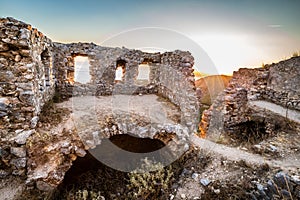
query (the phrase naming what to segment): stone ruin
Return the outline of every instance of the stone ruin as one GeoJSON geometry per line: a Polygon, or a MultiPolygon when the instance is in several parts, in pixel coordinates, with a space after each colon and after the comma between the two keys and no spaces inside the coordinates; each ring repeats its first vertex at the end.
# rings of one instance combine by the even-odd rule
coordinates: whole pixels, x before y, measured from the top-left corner
{"type": "MultiPolygon", "coordinates": [[[[175,151],[180,141],[188,141],[189,136],[196,132],[199,121],[199,101],[197,97],[194,81],[193,69],[194,59],[190,53],[177,50],[172,52],[158,53],[150,53],[124,48],[114,48],[104,47],[91,43],[79,43],[65,44],[54,42],[30,25],[11,18],[1,18],[0,23],[0,130],[1,137],[0,146],[0,179],[11,174],[25,178],[28,185],[33,185],[42,190],[51,190],[62,182],[64,176],[78,156],[84,156],[88,150],[93,148],[101,143],[101,139],[130,132],[137,137],[144,138],[158,139],[175,151]],[[60,124],[48,131],[47,137],[51,138],[42,142],[33,140],[41,134],[38,125],[43,107],[54,99],[61,100],[80,98],[85,98],[122,95],[135,96],[152,94],[160,96],[176,107],[180,117],[177,123],[166,124],[162,122],[153,124],[150,118],[144,118],[134,112],[129,114],[124,112],[113,114],[109,111],[101,111],[95,114],[97,123],[93,122],[93,115],[83,115],[86,124],[75,124],[81,120],[74,122],[76,115],[72,114],[60,124]],[[89,81],[85,83],[77,82],[75,76],[76,72],[75,59],[79,55],[87,58],[89,62],[89,81]],[[147,80],[139,81],[139,64],[148,64],[149,70],[149,76],[147,80]],[[123,75],[120,80],[115,80],[116,72],[119,68],[123,75]]],[[[300,57],[294,57],[288,60],[254,69],[241,69],[234,73],[229,85],[218,97],[210,108],[203,113],[199,127],[201,135],[214,140],[222,134],[229,134],[238,136],[253,133],[246,128],[256,125],[262,133],[271,134],[279,128],[288,126],[295,131],[299,132],[300,90],[300,57]]]]}
{"type": "MultiPolygon", "coordinates": [[[[193,69],[194,59],[189,52],[176,50],[172,52],[158,53],[146,53],[141,51],[124,48],[116,48],[104,47],[91,43],[79,43],[65,44],[53,42],[42,33],[30,25],[11,18],[0,18],[0,25],[0,132],[1,136],[0,155],[1,159],[0,172],[0,177],[5,177],[10,174],[25,177],[28,184],[36,184],[40,190],[49,190],[59,184],[77,156],[84,156],[86,150],[100,144],[101,141],[89,143],[78,137],[74,126],[67,123],[52,131],[53,139],[43,143],[32,143],[31,137],[37,134],[37,125],[44,106],[55,98],[63,100],[73,97],[122,95],[138,95],[155,94],[166,99],[179,108],[181,117],[180,123],[167,126],[159,125],[155,127],[148,126],[142,127],[144,135],[137,130],[139,137],[151,137],[160,139],[166,142],[160,135],[161,130],[166,135],[176,135],[178,141],[187,140],[188,135],[193,133],[197,128],[196,124],[199,119],[198,102],[195,92],[193,69]],[[86,83],[81,83],[74,80],[76,69],[74,60],[76,56],[83,56],[88,58],[90,80],[86,83]],[[141,83],[137,79],[140,66],[143,62],[149,65],[149,79],[141,83]],[[116,68],[121,68],[123,73],[121,80],[115,81],[116,68]]],[[[87,138],[96,132],[101,138],[108,138],[114,129],[109,129],[106,135],[100,130],[95,132],[97,128],[86,129],[88,133],[87,138]]],[[[107,126],[102,129],[112,128],[107,126]]],[[[139,115],[135,120],[140,119],[139,115]]]]}
{"type": "Polygon", "coordinates": [[[210,108],[204,112],[199,126],[202,135],[217,141],[220,136],[228,134],[240,138],[244,136],[253,136],[254,132],[263,133],[270,135],[275,134],[277,130],[290,128],[294,131],[299,131],[300,119],[299,113],[300,109],[300,57],[293,57],[289,59],[275,64],[265,65],[264,67],[251,69],[247,68],[242,68],[235,72],[228,86],[218,97],[210,108]]]}

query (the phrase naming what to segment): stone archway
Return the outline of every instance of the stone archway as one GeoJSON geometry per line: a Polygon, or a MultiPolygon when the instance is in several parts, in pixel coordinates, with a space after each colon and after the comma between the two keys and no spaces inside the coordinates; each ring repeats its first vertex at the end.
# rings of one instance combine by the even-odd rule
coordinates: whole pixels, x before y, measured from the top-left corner
{"type": "MultiPolygon", "coordinates": [[[[140,138],[134,137],[128,134],[122,134],[120,135],[114,135],[107,139],[102,140],[101,144],[95,148],[88,151],[84,157],[78,157],[73,163],[70,169],[66,173],[63,183],[67,185],[69,184],[73,184],[77,178],[88,171],[97,170],[104,167],[103,163],[93,156],[97,152],[101,152],[101,155],[106,155],[106,158],[118,157],[118,154],[122,153],[122,150],[134,153],[141,153],[140,159],[143,159],[143,153],[147,153],[156,151],[160,149],[166,145],[158,139],[140,138]],[[112,147],[110,143],[112,143],[118,148],[110,148],[112,147]]],[[[126,158],[120,158],[130,163],[134,162],[134,159],[126,158]]],[[[122,162],[122,160],[119,161],[122,162]]]]}
{"type": "MultiPolygon", "coordinates": [[[[67,197],[71,197],[75,193],[79,191],[85,190],[89,192],[94,191],[102,192],[100,194],[110,199],[114,195],[124,195],[124,192],[128,190],[131,172],[125,172],[114,169],[104,164],[94,157],[90,149],[84,157],[79,157],[74,161],[72,166],[66,173],[64,179],[55,191],[53,197],[59,199],[67,197]]],[[[114,143],[116,146],[120,147],[120,149],[136,153],[147,153],[155,151],[166,145],[160,139],[141,138],[137,138],[127,134],[113,135],[108,139],[104,139],[101,144],[97,146],[94,150],[106,153],[108,157],[116,156],[119,152],[110,149],[110,142],[114,143]]],[[[132,160],[128,162],[134,162],[132,160]]],[[[179,171],[175,173],[180,173],[179,171]]],[[[179,163],[174,164],[178,165],[179,163]]]]}

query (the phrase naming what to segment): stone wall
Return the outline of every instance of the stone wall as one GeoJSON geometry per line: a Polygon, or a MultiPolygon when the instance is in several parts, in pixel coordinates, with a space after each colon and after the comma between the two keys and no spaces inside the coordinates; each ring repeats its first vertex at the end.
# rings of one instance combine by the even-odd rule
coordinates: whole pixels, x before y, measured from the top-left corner
{"type": "Polygon", "coordinates": [[[245,131],[242,126],[246,124],[259,123],[263,126],[266,132],[270,133],[274,132],[276,126],[286,126],[286,120],[279,116],[266,110],[261,110],[250,106],[249,102],[259,100],[268,101],[280,105],[289,109],[299,110],[300,98],[300,92],[299,88],[300,78],[300,57],[295,57],[275,64],[267,65],[263,68],[249,69],[243,68],[233,74],[233,76],[228,86],[218,97],[210,108],[203,113],[201,122],[199,127],[203,137],[206,136],[214,138],[225,133],[234,134],[238,135],[245,131]]]}
{"type": "Polygon", "coordinates": [[[21,175],[25,173],[26,161],[26,147],[25,149],[26,138],[32,134],[39,118],[38,117],[42,109],[43,105],[51,99],[54,93],[55,85],[55,79],[53,75],[52,44],[51,40],[49,39],[36,29],[29,25],[11,18],[0,19],[0,126],[1,144],[0,148],[1,166],[1,173],[3,168],[10,168],[10,172],[17,175],[21,175]]]}
{"type": "Polygon", "coordinates": [[[283,106],[298,110],[300,110],[300,86],[299,88],[300,82],[300,57],[293,57],[293,58],[274,64],[268,65],[267,68],[269,68],[269,76],[267,82],[266,94],[265,94],[264,98],[268,99],[269,101],[274,102],[283,106]]]}
{"type": "MultiPolygon", "coordinates": [[[[137,50],[133,50],[125,48],[114,48],[98,46],[92,43],[76,43],[68,44],[54,43],[54,62],[58,69],[57,74],[58,92],[66,96],[91,95],[133,94],[149,94],[158,93],[158,88],[161,84],[161,74],[165,73],[165,69],[173,69],[177,74],[175,75],[179,77],[178,73],[182,74],[180,78],[190,82],[192,89],[194,89],[194,78],[192,66],[193,66],[193,58],[190,53],[181,51],[169,52],[163,54],[157,53],[147,53],[137,50]],[[75,67],[74,58],[77,56],[85,56],[89,58],[91,81],[85,85],[74,81],[74,75],[75,67]],[[149,81],[145,84],[140,84],[137,79],[139,64],[146,63],[149,65],[150,69],[149,81]],[[120,81],[115,81],[115,77],[116,69],[119,63],[124,64],[124,78],[120,81]]],[[[169,88],[173,90],[177,88],[169,88]]]]}
{"type": "Polygon", "coordinates": [[[0,92],[1,98],[1,117],[4,117],[6,122],[5,129],[10,128],[16,129],[21,128],[34,128],[36,123],[36,118],[40,112],[43,105],[52,98],[54,90],[54,81],[52,59],[51,55],[52,51],[52,41],[38,31],[27,24],[9,18],[7,19],[1,19],[0,24],[1,31],[0,52],[1,66],[0,70],[1,84],[0,92]]]}
{"type": "Polygon", "coordinates": [[[196,91],[192,66],[194,63],[194,59],[189,52],[176,51],[171,53],[164,53],[162,56],[162,63],[163,65],[160,69],[160,81],[159,94],[160,94],[170,100],[171,102],[180,107],[182,115],[181,118],[181,123],[188,127],[192,131],[197,129],[197,127],[193,127],[199,122],[199,101],[195,91],[196,91]]]}
{"type": "Polygon", "coordinates": [[[78,43],[66,44],[54,43],[56,67],[60,65],[58,75],[58,91],[65,96],[92,95],[112,95],[113,93],[124,94],[133,94],[140,93],[144,94],[151,93],[155,93],[154,87],[157,85],[157,77],[156,68],[153,63],[160,63],[160,54],[150,54],[135,50],[131,50],[124,48],[111,48],[98,46],[92,43],[78,43]],[[79,56],[88,56],[90,67],[90,72],[91,78],[90,82],[86,84],[82,84],[73,81],[74,71],[74,57],[79,56]],[[146,85],[141,85],[137,84],[138,69],[138,65],[144,62],[148,63],[150,66],[150,72],[149,83],[146,85]],[[123,80],[116,82],[115,77],[116,70],[118,63],[122,63],[124,66],[124,75],[123,80]]]}

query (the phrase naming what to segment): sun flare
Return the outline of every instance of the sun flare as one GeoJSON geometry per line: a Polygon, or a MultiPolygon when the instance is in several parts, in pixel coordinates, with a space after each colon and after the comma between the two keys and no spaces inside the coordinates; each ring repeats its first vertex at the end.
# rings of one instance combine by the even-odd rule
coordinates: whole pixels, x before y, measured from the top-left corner
{"type": "Polygon", "coordinates": [[[252,66],[254,67],[260,64],[260,63],[256,61],[261,61],[262,56],[262,52],[251,43],[252,39],[246,35],[222,34],[209,34],[205,35],[199,35],[191,37],[194,40],[205,50],[208,55],[212,60],[216,66],[216,68],[224,74],[231,74],[233,68],[237,69],[242,66],[252,66]]]}

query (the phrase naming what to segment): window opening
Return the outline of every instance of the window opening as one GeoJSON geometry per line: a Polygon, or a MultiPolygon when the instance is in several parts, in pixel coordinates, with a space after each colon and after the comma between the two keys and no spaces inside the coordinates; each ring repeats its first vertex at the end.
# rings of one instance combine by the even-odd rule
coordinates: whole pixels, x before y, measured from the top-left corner
{"type": "Polygon", "coordinates": [[[74,58],[75,68],[75,74],[74,78],[75,82],[79,82],[80,83],[85,84],[89,82],[90,82],[91,78],[90,73],[90,67],[89,60],[87,56],[77,56],[74,58]]]}

